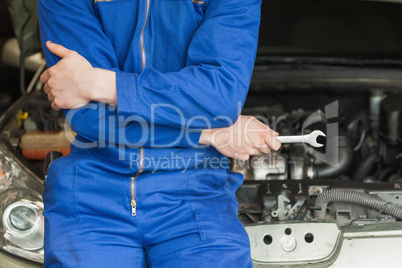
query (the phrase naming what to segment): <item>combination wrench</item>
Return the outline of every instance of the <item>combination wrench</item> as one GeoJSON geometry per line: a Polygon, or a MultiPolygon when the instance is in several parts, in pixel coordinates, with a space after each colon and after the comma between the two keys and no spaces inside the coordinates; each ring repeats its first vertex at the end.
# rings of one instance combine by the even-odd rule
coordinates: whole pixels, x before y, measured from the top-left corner
{"type": "Polygon", "coordinates": [[[323,146],[324,145],[317,142],[317,138],[320,136],[326,137],[326,136],[322,131],[316,130],[308,134],[304,135],[288,136],[279,136],[275,137],[278,141],[284,144],[289,143],[305,143],[309,144],[314,147],[318,148],[323,146]]]}

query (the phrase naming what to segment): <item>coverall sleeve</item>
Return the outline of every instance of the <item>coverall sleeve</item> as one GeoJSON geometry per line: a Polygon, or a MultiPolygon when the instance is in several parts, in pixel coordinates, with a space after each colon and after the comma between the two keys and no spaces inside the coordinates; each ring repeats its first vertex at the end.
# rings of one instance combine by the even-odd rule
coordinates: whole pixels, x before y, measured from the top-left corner
{"type": "MultiPolygon", "coordinates": [[[[38,14],[45,57],[48,67],[55,65],[60,59],[49,51],[44,44],[48,39],[77,52],[88,60],[94,67],[112,70],[119,74],[118,64],[113,46],[102,30],[102,26],[95,14],[90,2],[86,0],[38,0],[38,14]]],[[[123,121],[114,107],[96,102],[92,102],[83,108],[72,110],[63,110],[73,130],[86,139],[94,141],[113,143],[128,143],[132,145],[163,147],[182,147],[197,146],[201,131],[194,131],[171,127],[167,124],[154,124],[152,128],[138,122],[137,117],[131,117],[129,123],[126,117],[123,121]]]]}
{"type": "Polygon", "coordinates": [[[188,128],[205,128],[209,126],[213,128],[226,127],[236,122],[246,97],[251,78],[257,47],[261,0],[211,0],[207,8],[202,22],[192,38],[187,52],[186,67],[177,72],[162,73],[151,67],[146,67],[140,74],[118,73],[116,77],[118,110],[121,115],[137,115],[149,122],[152,120],[156,123],[180,128],[184,125],[188,128]],[[150,110],[154,111],[155,117],[151,118],[150,110]],[[170,105],[157,105],[161,103],[170,105]]]}

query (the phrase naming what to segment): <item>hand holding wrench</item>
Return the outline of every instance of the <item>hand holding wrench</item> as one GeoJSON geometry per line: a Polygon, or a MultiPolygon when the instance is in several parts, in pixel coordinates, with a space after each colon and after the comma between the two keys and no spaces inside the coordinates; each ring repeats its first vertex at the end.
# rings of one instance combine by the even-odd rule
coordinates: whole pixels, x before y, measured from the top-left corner
{"type": "Polygon", "coordinates": [[[326,137],[326,136],[322,131],[316,130],[307,135],[287,136],[279,136],[275,137],[278,141],[284,144],[289,143],[305,143],[309,144],[314,147],[319,148],[317,147],[321,147],[324,145],[317,142],[317,137],[322,136],[326,137]]]}

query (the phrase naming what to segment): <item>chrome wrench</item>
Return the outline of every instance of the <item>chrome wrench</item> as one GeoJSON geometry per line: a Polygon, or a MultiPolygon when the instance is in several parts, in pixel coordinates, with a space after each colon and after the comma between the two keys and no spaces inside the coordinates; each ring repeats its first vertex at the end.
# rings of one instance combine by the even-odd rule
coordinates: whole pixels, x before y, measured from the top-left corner
{"type": "Polygon", "coordinates": [[[276,139],[280,142],[284,144],[289,143],[305,143],[309,144],[314,147],[318,148],[323,146],[324,145],[317,142],[317,138],[320,136],[326,137],[326,136],[322,131],[316,130],[308,134],[304,135],[288,136],[277,136],[276,139]]]}

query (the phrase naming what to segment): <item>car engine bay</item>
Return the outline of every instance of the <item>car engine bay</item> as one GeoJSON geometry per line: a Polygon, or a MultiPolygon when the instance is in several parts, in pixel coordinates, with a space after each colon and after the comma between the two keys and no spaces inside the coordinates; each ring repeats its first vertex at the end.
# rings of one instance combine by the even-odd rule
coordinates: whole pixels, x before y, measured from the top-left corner
{"type": "Polygon", "coordinates": [[[402,95],[397,93],[385,93],[381,90],[372,90],[352,93],[341,91],[329,93],[288,91],[276,94],[269,98],[261,96],[251,97],[246,103],[243,113],[261,118],[282,135],[306,134],[317,129],[328,135],[320,141],[326,145],[318,149],[304,144],[284,144],[279,151],[255,156],[246,162],[238,161],[231,161],[231,169],[244,175],[244,185],[236,192],[240,205],[239,216],[244,224],[310,220],[336,220],[340,226],[375,224],[402,220],[401,131],[402,122],[401,111],[402,95]],[[265,98],[270,105],[259,105],[265,98]],[[332,156],[336,162],[327,164],[332,156]],[[334,116],[334,110],[340,114],[334,116]]]}

